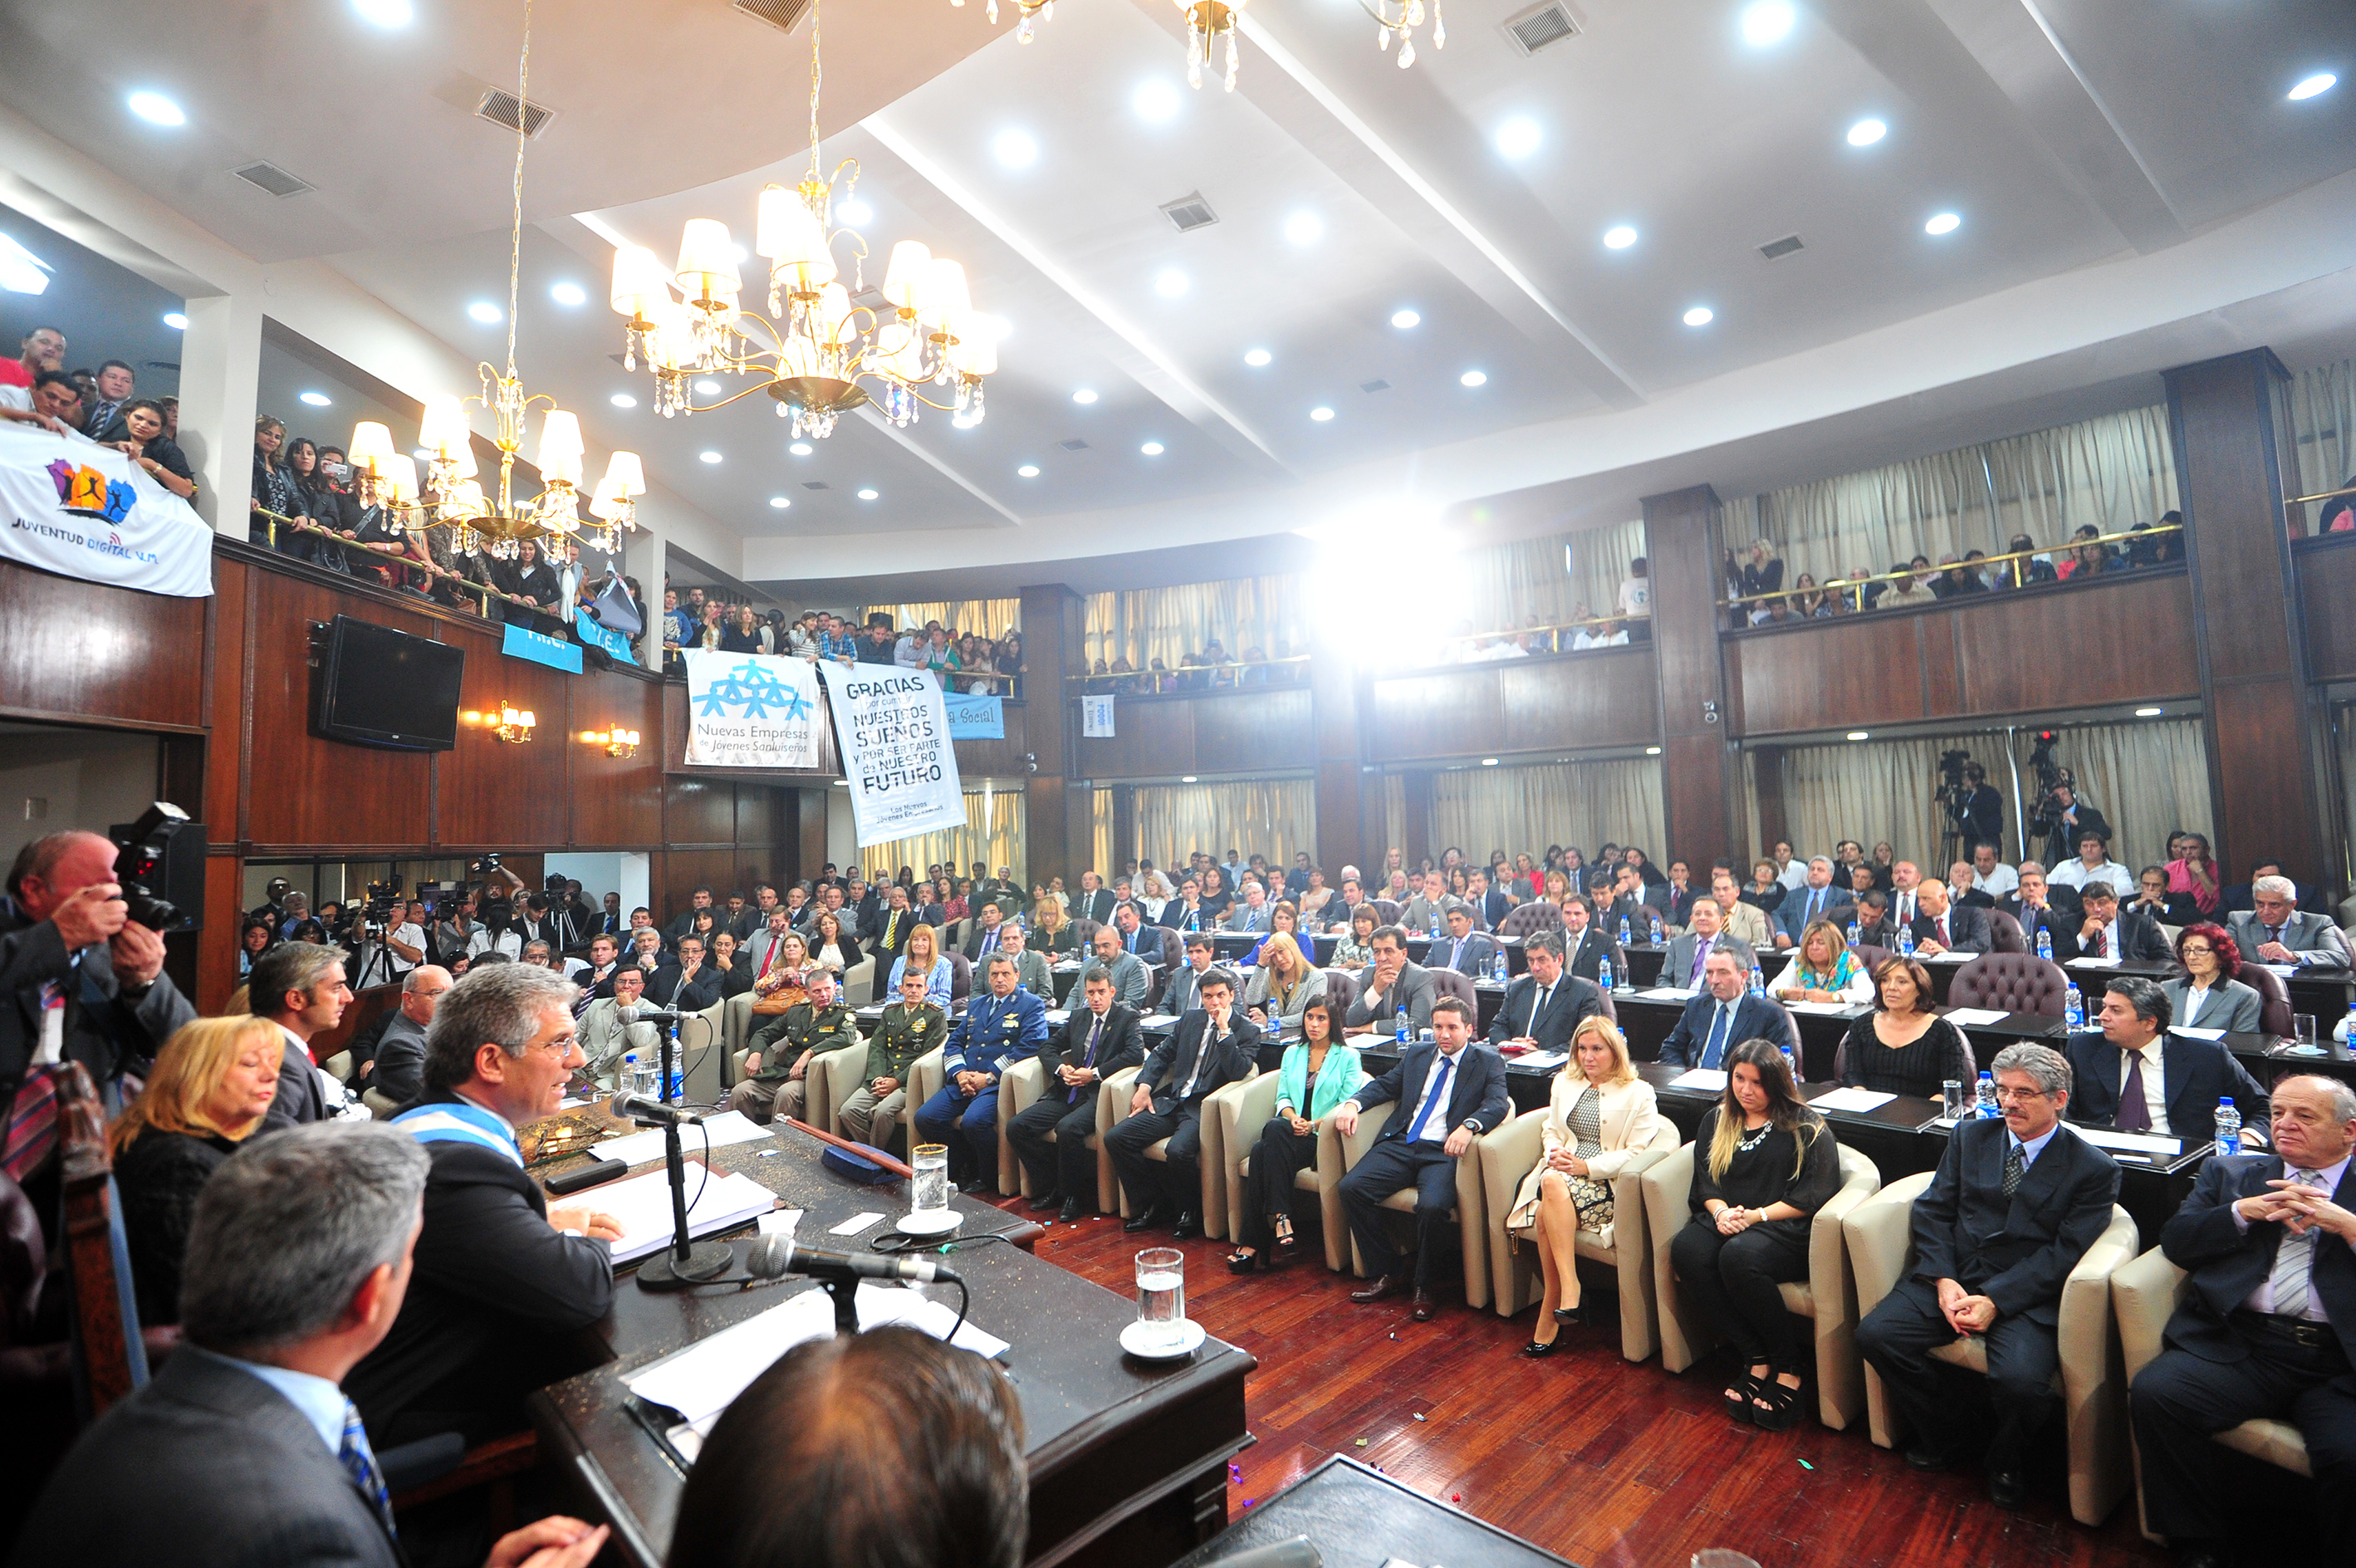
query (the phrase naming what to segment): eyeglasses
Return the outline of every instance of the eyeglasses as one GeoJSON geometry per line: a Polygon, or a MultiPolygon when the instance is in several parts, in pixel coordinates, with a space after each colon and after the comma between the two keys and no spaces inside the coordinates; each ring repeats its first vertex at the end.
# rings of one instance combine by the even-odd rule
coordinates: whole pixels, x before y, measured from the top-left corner
{"type": "Polygon", "coordinates": [[[1998,1086],[1994,1092],[1999,1103],[2008,1103],[2049,1098],[2049,1092],[2040,1089],[2019,1090],[1998,1086]]]}
{"type": "Polygon", "coordinates": [[[2213,954],[2215,949],[2204,943],[2187,943],[2179,950],[2179,956],[2208,955],[2213,954]]]}

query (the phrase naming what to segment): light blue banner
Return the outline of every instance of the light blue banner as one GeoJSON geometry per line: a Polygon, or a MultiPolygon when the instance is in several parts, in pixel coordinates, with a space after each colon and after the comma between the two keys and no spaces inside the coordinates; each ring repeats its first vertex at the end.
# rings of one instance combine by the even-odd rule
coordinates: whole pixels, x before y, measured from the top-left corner
{"type": "Polygon", "coordinates": [[[559,639],[513,623],[504,626],[503,650],[506,655],[539,663],[571,673],[581,673],[583,669],[582,649],[577,644],[559,639]]]}
{"type": "Polygon", "coordinates": [[[594,616],[584,612],[578,615],[573,624],[577,634],[583,642],[604,649],[618,662],[635,665],[637,661],[636,654],[627,639],[603,625],[594,616]]]}
{"type": "Polygon", "coordinates": [[[994,694],[944,694],[950,739],[1004,739],[1003,698],[994,694]]]}

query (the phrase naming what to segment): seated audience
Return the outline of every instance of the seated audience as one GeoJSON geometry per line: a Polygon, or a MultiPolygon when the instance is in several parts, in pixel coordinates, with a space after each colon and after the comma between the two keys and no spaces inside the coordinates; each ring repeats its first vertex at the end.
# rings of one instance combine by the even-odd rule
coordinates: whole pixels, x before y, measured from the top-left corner
{"type": "Polygon", "coordinates": [[[2214,918],[2222,908],[2223,895],[2222,881],[2205,836],[2188,832],[2178,835],[2171,847],[2171,858],[2165,867],[2174,916],[2167,923],[2184,927],[2201,919],[2214,918]]]}
{"type": "Polygon", "coordinates": [[[1972,866],[1976,888],[1988,895],[1992,901],[2000,901],[2013,894],[2019,886],[2019,875],[2013,868],[2003,864],[1999,844],[1984,841],[1972,847],[1972,866]]]}
{"type": "Polygon", "coordinates": [[[2132,897],[2136,887],[2134,875],[2108,858],[2107,850],[2110,835],[2106,827],[2082,827],[2074,843],[2075,857],[2057,865],[2047,878],[2052,886],[2072,888],[2082,895],[2086,886],[2096,882],[2108,884],[2120,898],[2132,897]]]}
{"type": "Polygon", "coordinates": [[[2163,866],[2150,865],[2137,873],[2137,888],[2135,896],[2125,907],[2159,925],[2172,925],[2182,923],[2174,918],[2176,909],[2167,886],[2167,874],[2163,866]]]}
{"type": "Polygon", "coordinates": [[[1847,891],[1834,886],[1834,864],[1828,856],[1812,856],[1806,864],[1800,886],[1787,888],[1775,912],[1774,948],[1779,951],[1794,948],[1808,925],[1826,919],[1843,927],[1853,916],[1853,898],[1847,891]]]}
{"type": "Polygon", "coordinates": [[[1260,1040],[1257,1026],[1235,1012],[1237,985],[1231,972],[1215,967],[1200,976],[1197,1008],[1182,1016],[1173,1033],[1149,1055],[1135,1079],[1127,1112],[1103,1139],[1133,1211],[1123,1230],[1132,1234],[1167,1222],[1180,1240],[1201,1235],[1201,1120],[1207,1097],[1226,1084],[1249,1076],[1260,1040]],[[1145,1152],[1162,1139],[1169,1140],[1158,1170],[1145,1152]]]}
{"type": "Polygon", "coordinates": [[[266,1116],[271,1128],[333,1119],[348,1114],[367,1115],[313,1053],[311,1041],[336,1029],[353,997],[345,976],[346,953],[339,948],[290,940],[268,951],[253,967],[248,985],[249,1007],[278,1026],[284,1047],[277,1091],[266,1116]]]}
{"type": "Polygon", "coordinates": [[[1082,976],[1079,988],[1084,1005],[1072,1009],[1061,1032],[1050,1032],[1037,1049],[1045,1085],[1040,1098],[1008,1121],[1006,1136],[1030,1177],[1032,1210],[1059,1209],[1058,1222],[1072,1223],[1094,1202],[1098,1158],[1087,1141],[1095,1134],[1099,1087],[1104,1078],[1143,1063],[1144,1047],[1138,1009],[1118,1003],[1109,973],[1094,964],[1082,976]]]}
{"type": "Polygon", "coordinates": [[[729,1107],[765,1125],[775,1117],[805,1119],[809,1069],[816,1056],[858,1046],[862,1040],[851,1010],[838,1000],[833,972],[815,967],[809,974],[806,998],[780,1015],[766,1019],[752,1036],[743,1067],[744,1077],[731,1091],[729,1107]]]}
{"type": "Polygon", "coordinates": [[[1337,938],[1332,966],[1338,969],[1362,968],[1372,961],[1372,935],[1381,922],[1379,913],[1372,904],[1361,902],[1352,907],[1344,931],[1337,938]]]}
{"type": "MultiPolygon", "coordinates": [[[[2044,930],[2051,940],[2056,960],[2061,960],[2066,944],[2073,942],[2073,927],[2065,903],[2058,908],[2052,897],[2042,867],[2035,861],[2023,861],[2018,871],[2016,893],[1999,899],[1996,908],[2012,917],[2022,931],[2027,951],[2038,952],[2040,929],[2044,930]]],[[[2073,944],[2068,950],[2074,953],[2073,944]]]]}
{"type": "Polygon", "coordinates": [[[421,1095],[427,1031],[441,997],[455,983],[447,970],[436,965],[423,964],[411,970],[402,981],[401,1004],[378,1039],[370,1086],[398,1107],[404,1107],[421,1095]]]}
{"type": "Polygon", "coordinates": [[[1578,1231],[1598,1233],[1613,1224],[1613,1182],[1637,1154],[1650,1147],[1662,1123],[1653,1087],[1636,1074],[1619,1028],[1598,1015],[1582,1018],[1573,1031],[1569,1058],[1554,1077],[1543,1128],[1544,1149],[1538,1163],[1526,1176],[1505,1222],[1513,1245],[1526,1240],[1537,1246],[1544,1284],[1533,1338],[1522,1353],[1535,1357],[1553,1353],[1562,1326],[1584,1322],[1575,1247],[1578,1231]]]}
{"type": "Polygon", "coordinates": [[[948,1145],[950,1179],[963,1191],[975,1191],[995,1184],[998,1157],[997,1102],[1003,1071],[1033,1055],[1046,1036],[1045,1007],[1039,997],[1018,987],[1016,963],[1006,952],[995,952],[986,963],[986,987],[953,1024],[943,1052],[943,1086],[914,1113],[915,1133],[927,1143],[948,1145]]]}
{"type": "MultiPolygon", "coordinates": [[[[1280,931],[1260,943],[1260,961],[1246,988],[1243,1002],[1252,1019],[1263,1031],[1262,1055],[1273,1055],[1271,1047],[1279,1038],[1298,1036],[1305,1008],[1323,1001],[1326,988],[1326,972],[1314,965],[1292,934],[1280,931]]],[[[1263,1063],[1264,1071],[1274,1064],[1263,1063]]]]}
{"type": "Polygon", "coordinates": [[[1969,861],[1959,860],[1951,865],[1946,883],[1950,900],[1954,906],[1985,911],[1995,908],[1995,896],[1979,886],[1976,873],[1969,861]]]}
{"type": "Polygon", "coordinates": [[[1681,1069],[1723,1069],[1728,1050],[1742,1041],[1762,1038],[1796,1058],[1798,1046],[1788,1016],[1780,1005],[1763,996],[1750,994],[1746,988],[1751,966],[1750,953],[1741,945],[1722,940],[1708,951],[1703,967],[1703,990],[1686,1004],[1680,1018],[1660,1047],[1659,1061],[1681,1069]]]}
{"type": "MultiPolygon", "coordinates": [[[[1007,921],[1001,926],[998,950],[1014,961],[1017,967],[1018,983],[1023,989],[1042,998],[1049,1007],[1055,1006],[1057,1001],[1052,972],[1047,958],[1031,947],[1025,929],[1019,921],[1007,921]]],[[[1110,929],[1107,928],[1100,935],[1111,935],[1110,929]]]]}
{"type": "Polygon", "coordinates": [[[1613,933],[1601,926],[1593,913],[1594,906],[1580,896],[1567,893],[1559,903],[1566,966],[1571,974],[1591,983],[1599,983],[1603,961],[1610,961],[1615,988],[1628,983],[1629,971],[1625,950],[1613,933]]]}
{"type": "Polygon", "coordinates": [[[2107,882],[2094,881],[2082,887],[2079,917],[2055,929],[2055,961],[2062,963],[2078,957],[2115,959],[2133,962],[2167,963],[2170,956],[2168,941],[2156,922],[2145,916],[2121,908],[2116,893],[2107,882]]]}
{"type": "Polygon", "coordinates": [[[1405,933],[1397,926],[1384,926],[1374,932],[1369,945],[1373,961],[1359,975],[1360,993],[1347,1009],[1344,1023],[1347,1035],[1395,1035],[1398,1015],[1404,1011],[1408,1038],[1414,1039],[1429,1027],[1437,990],[1428,970],[1408,961],[1405,933]]]}
{"type": "Polygon", "coordinates": [[[1852,1023],[1837,1053],[1835,1076],[1841,1084],[1883,1093],[1941,1101],[1944,1082],[1975,1083],[1977,1070],[1971,1046],[1958,1027],[1937,1015],[1930,974],[1918,961],[1895,955],[1874,969],[1874,1010],[1852,1023]]]}
{"type": "MultiPolygon", "coordinates": [[[[1688,929],[1668,942],[1659,979],[1662,986],[1698,992],[1703,984],[1702,970],[1708,955],[1723,938],[1723,909],[1716,897],[1706,895],[1696,897],[1690,909],[1688,929]]],[[[1615,979],[1622,975],[1619,964],[1614,963],[1615,979]]]]}
{"type": "Polygon", "coordinates": [[[1724,931],[1751,950],[1772,949],[1772,935],[1767,915],[1756,904],[1742,902],[1733,872],[1719,868],[1712,873],[1711,896],[1719,904],[1724,931]]]}
{"type": "MultiPolygon", "coordinates": [[[[739,995],[750,995],[755,975],[752,963],[742,956],[740,940],[733,931],[723,929],[714,937],[711,955],[711,969],[719,989],[719,999],[723,1002],[739,995]]],[[[586,964],[575,972],[569,965],[579,961],[568,961],[567,973],[579,983],[587,983],[590,972],[586,964]]]]}
{"type": "Polygon", "coordinates": [[[2072,1122],[2176,1137],[2196,1143],[2211,1135],[2220,1101],[2230,1097],[2251,1125],[2262,1119],[2266,1094],[2222,1043],[2169,1033],[2172,1017],[2169,1001],[2158,983],[2139,975],[2110,975],[2095,1019],[2096,1030],[2073,1034],[2068,1043],[2074,1090],[2068,1112],[2072,1122]]]}
{"type": "Polygon", "coordinates": [[[929,998],[923,973],[911,972],[902,976],[895,1000],[887,1005],[869,1041],[869,1050],[862,1075],[863,1086],[842,1102],[838,1114],[843,1133],[853,1141],[880,1148],[888,1146],[905,1110],[908,1078],[915,1060],[944,1046],[949,1030],[946,1009],[929,998]]]}
{"type": "Polygon", "coordinates": [[[1449,970],[1484,980],[1489,977],[1499,949],[1493,939],[1474,929],[1473,911],[1468,904],[1451,903],[1446,910],[1447,935],[1434,942],[1427,956],[1430,967],[1449,970]]]}
{"type": "Polygon", "coordinates": [[[1804,929],[1791,961],[1768,988],[1770,995],[1785,1002],[1802,1001],[1853,1006],[1869,1004],[1876,994],[1873,981],[1832,918],[1818,918],[1804,929]]]}
{"type": "Polygon", "coordinates": [[[2351,961],[2348,938],[2326,917],[2297,909],[2297,887],[2289,878],[2277,875],[2257,876],[2250,886],[2254,908],[2231,915],[2227,928],[2244,953],[2260,962],[2302,966],[2348,967],[2351,961]]]}
{"type": "Polygon", "coordinates": [[[1489,1044],[1546,1051],[1569,1049],[1581,1022],[1602,1014],[1601,993],[1594,984],[1567,972],[1561,935],[1548,930],[1526,939],[1525,950],[1528,972],[1509,983],[1488,1035],[1489,1044]]]}
{"type": "Polygon", "coordinates": [[[1037,902],[1033,907],[1030,939],[1033,946],[1048,956],[1051,961],[1084,950],[1080,936],[1063,906],[1053,898],[1037,902]]]}
{"type": "Polygon", "coordinates": [[[1920,882],[1915,888],[1917,911],[1911,926],[1919,952],[1927,958],[1952,952],[1978,954],[1991,950],[1992,935],[1987,913],[1983,909],[1954,906],[1945,885],[1934,878],[1920,882]]]}
{"type": "Polygon", "coordinates": [[[904,950],[893,961],[888,981],[889,990],[896,993],[900,976],[905,972],[915,972],[925,976],[928,997],[946,1013],[951,1008],[954,970],[948,957],[937,951],[937,937],[932,927],[919,924],[906,931],[904,950]]]}
{"type": "Polygon", "coordinates": [[[2175,1026],[2224,1030],[2230,1033],[2258,1033],[2262,1027],[2262,999],[2254,988],[2238,979],[2243,962],[2238,946],[2222,926],[2203,920],[2187,927],[2178,937],[2173,950],[2184,974],[2169,979],[2161,985],[2175,1026]]]}
{"type": "Polygon", "coordinates": [[[1291,1219],[1298,1175],[1314,1162],[1318,1123],[1368,1079],[1357,1048],[1340,1043],[1337,1011],[1321,995],[1307,1004],[1300,1018],[1300,1037],[1284,1050],[1280,1066],[1278,1097],[1271,1118],[1262,1127],[1251,1152],[1243,1223],[1226,1263],[1232,1273],[1248,1273],[1264,1263],[1281,1266],[1297,1259],[1299,1249],[1291,1219]]]}

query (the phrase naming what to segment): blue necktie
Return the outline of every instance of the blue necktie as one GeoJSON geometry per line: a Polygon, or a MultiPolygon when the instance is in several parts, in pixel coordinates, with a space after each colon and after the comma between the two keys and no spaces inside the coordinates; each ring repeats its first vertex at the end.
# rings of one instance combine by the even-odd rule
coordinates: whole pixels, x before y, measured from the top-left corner
{"type": "Polygon", "coordinates": [[[1453,1065],[1453,1059],[1442,1054],[1440,1059],[1438,1078],[1412,1122],[1407,1134],[1407,1141],[1412,1144],[1419,1141],[1430,1115],[1445,1101],[1449,1077],[1453,1065]]]}
{"type": "Polygon", "coordinates": [[[1731,1017],[1731,1004],[1722,1001],[1717,1004],[1715,1020],[1708,1040],[1701,1066],[1706,1069],[1715,1069],[1719,1067],[1731,1017]]]}
{"type": "Polygon", "coordinates": [[[357,1407],[347,1399],[338,1459],[352,1482],[374,1510],[390,1537],[397,1534],[388,1492],[379,1471],[357,1407]]]}
{"type": "Polygon", "coordinates": [[[1820,911],[1820,900],[1823,896],[1821,890],[1812,890],[1804,913],[1804,923],[1812,923],[1817,917],[1820,911]]]}

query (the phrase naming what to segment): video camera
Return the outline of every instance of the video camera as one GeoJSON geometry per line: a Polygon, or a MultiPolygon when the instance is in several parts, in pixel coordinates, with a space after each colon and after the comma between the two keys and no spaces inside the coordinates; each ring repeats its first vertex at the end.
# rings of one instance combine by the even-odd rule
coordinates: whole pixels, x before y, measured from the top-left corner
{"type": "Polygon", "coordinates": [[[131,921],[160,933],[198,929],[200,921],[207,831],[172,803],[156,801],[134,822],[112,826],[109,834],[117,850],[114,873],[131,921]]]}

